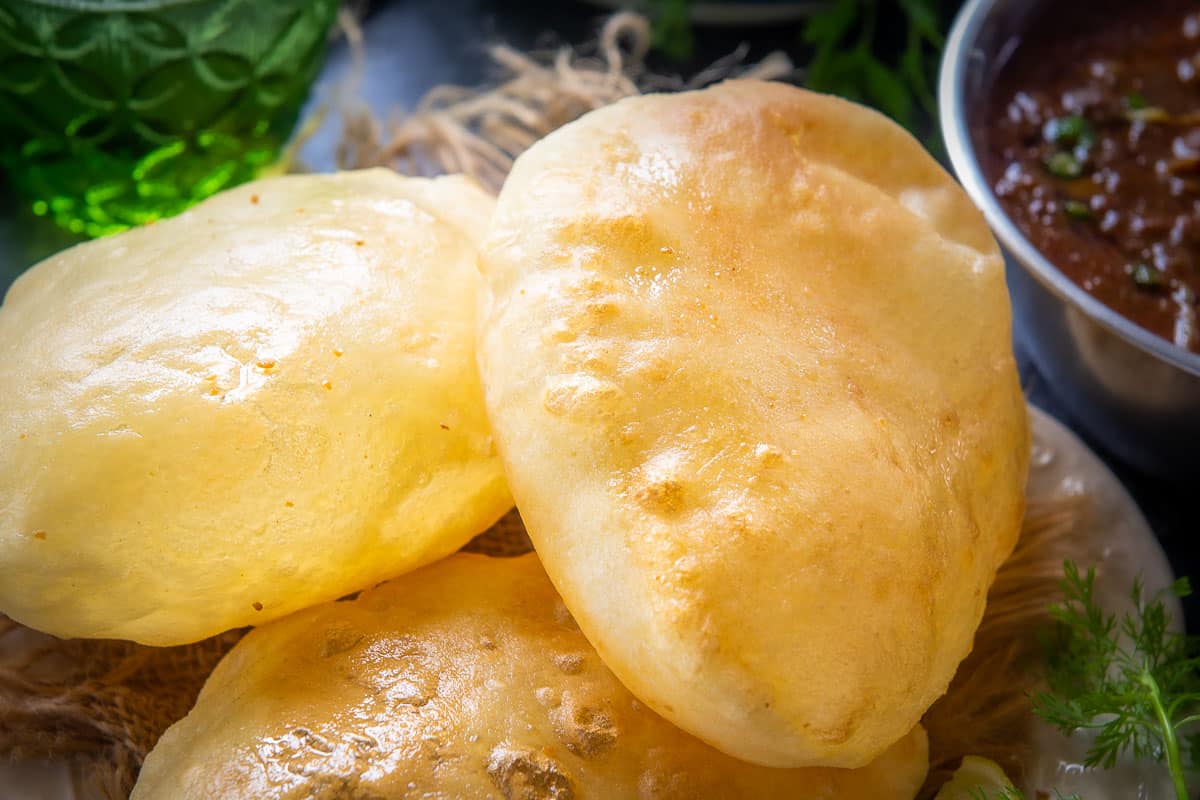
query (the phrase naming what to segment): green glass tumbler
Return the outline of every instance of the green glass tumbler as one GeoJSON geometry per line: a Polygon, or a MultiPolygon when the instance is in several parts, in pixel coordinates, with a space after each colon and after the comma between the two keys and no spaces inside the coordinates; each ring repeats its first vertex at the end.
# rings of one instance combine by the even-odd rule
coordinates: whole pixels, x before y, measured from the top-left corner
{"type": "Polygon", "coordinates": [[[49,216],[71,232],[96,237],[172,215],[222,189],[252,179],[274,163],[291,132],[322,61],[339,0],[4,0],[0,5],[0,165],[12,185],[31,201],[34,213],[49,216]]]}

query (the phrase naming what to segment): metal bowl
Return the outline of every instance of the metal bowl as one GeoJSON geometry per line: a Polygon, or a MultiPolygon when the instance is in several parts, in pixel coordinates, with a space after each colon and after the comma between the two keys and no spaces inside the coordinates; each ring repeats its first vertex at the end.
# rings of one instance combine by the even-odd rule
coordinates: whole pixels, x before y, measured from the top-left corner
{"type": "Polygon", "coordinates": [[[939,101],[942,131],[953,168],[969,195],[982,211],[1005,252],[1016,337],[1049,384],[1052,393],[1085,432],[1122,459],[1146,471],[1176,480],[1192,478],[1200,467],[1200,354],[1192,353],[1154,335],[1118,314],[1076,285],[1030,243],[999,205],[980,167],[970,130],[988,96],[993,78],[1005,64],[1044,3],[1039,0],[967,0],[948,37],[940,72],[939,101]]]}

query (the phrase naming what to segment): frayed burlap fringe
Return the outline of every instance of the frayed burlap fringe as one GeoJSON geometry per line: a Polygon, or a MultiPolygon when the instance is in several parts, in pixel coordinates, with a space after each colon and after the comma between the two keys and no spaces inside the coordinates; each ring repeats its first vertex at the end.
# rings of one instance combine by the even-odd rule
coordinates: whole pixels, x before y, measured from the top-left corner
{"type": "Polygon", "coordinates": [[[0,617],[0,758],[62,760],[69,764],[80,797],[114,799],[127,797],[145,755],[168,725],[186,714],[212,668],[242,635],[242,631],[232,631],[192,645],[169,648],[153,648],[120,641],[96,640],[61,640],[27,629],[4,617],[0,617]]]}
{"type": "MultiPolygon", "coordinates": [[[[501,76],[497,84],[482,88],[443,86],[431,90],[411,113],[386,126],[363,108],[344,108],[345,129],[337,160],[343,169],[386,165],[404,174],[425,175],[462,172],[474,176],[484,187],[497,192],[516,157],[543,136],[594,109],[644,91],[700,87],[729,77],[753,77],[766,80],[789,77],[795,70],[785,54],[774,53],[755,65],[742,65],[743,50],[721,60],[688,81],[647,73],[643,62],[651,41],[647,18],[628,12],[614,15],[604,25],[596,45],[580,49],[565,47],[549,55],[525,54],[503,44],[490,47],[488,55],[501,76]]],[[[350,19],[342,19],[349,43],[361,54],[361,36],[350,19]]]]}

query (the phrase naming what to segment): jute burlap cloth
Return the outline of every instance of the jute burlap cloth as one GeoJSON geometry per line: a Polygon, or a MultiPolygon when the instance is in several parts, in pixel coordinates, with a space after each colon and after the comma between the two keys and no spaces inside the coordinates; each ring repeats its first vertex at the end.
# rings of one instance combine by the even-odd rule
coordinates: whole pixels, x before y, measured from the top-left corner
{"type": "MultiPolygon", "coordinates": [[[[118,641],[56,640],[0,617],[0,759],[56,759],[68,763],[81,798],[126,798],[145,755],[168,726],[186,714],[211,669],[244,633],[236,630],[186,647],[154,648],[118,641]]],[[[500,76],[483,89],[443,87],[433,90],[413,113],[388,126],[342,101],[337,108],[347,123],[338,161],[347,168],[385,164],[406,173],[467,172],[495,191],[515,157],[544,134],[590,110],[647,89],[695,87],[738,73],[768,79],[789,77],[793,68],[778,54],[748,68],[740,67],[738,54],[688,81],[646,74],[641,63],[650,39],[645,18],[621,13],[609,20],[593,45],[530,56],[500,45],[490,51],[500,76]]],[[[1038,654],[1030,632],[1045,622],[1045,608],[1054,600],[1064,558],[1090,563],[1087,532],[1080,529],[1082,499],[1030,500],[1021,540],[990,591],[988,609],[970,657],[964,662],[949,692],[923,719],[931,737],[931,773],[922,796],[930,797],[966,753],[990,756],[1016,776],[1020,773],[1029,714],[1026,693],[1034,686],[1038,654]]],[[[503,557],[527,552],[531,546],[515,510],[465,549],[503,557]]],[[[358,59],[363,57],[358,28],[346,17],[342,27],[358,59]]],[[[352,84],[341,94],[356,96],[352,84]]]]}

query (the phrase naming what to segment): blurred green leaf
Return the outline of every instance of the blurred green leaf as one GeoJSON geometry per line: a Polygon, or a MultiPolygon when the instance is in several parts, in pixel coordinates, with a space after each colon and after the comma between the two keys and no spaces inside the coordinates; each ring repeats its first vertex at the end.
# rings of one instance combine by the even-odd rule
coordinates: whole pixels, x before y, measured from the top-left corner
{"type": "MultiPolygon", "coordinates": [[[[937,104],[933,86],[944,38],[939,0],[832,0],[808,18],[801,33],[801,40],[812,48],[811,58],[805,69],[805,82],[810,88],[872,105],[914,133],[921,134],[921,123],[930,117],[936,131],[937,104]],[[878,14],[888,15],[884,22],[891,23],[898,14],[902,19],[902,49],[896,51],[895,29],[885,30],[877,37],[876,20],[878,14]]],[[[653,19],[653,46],[676,61],[685,61],[694,55],[694,40],[689,12],[691,0],[648,0],[648,10],[653,19]]],[[[936,152],[942,147],[936,134],[925,143],[936,152]]]]}
{"type": "Polygon", "coordinates": [[[904,122],[912,119],[912,100],[909,88],[899,75],[886,67],[875,58],[864,60],[862,67],[865,84],[871,104],[898,121],[904,122]]]}
{"type": "Polygon", "coordinates": [[[930,0],[897,0],[898,4],[902,9],[907,17],[910,30],[914,31],[933,45],[940,48],[944,40],[937,13],[930,0]]]}
{"type": "Polygon", "coordinates": [[[694,39],[690,15],[690,0],[649,0],[648,8],[652,21],[652,46],[674,61],[687,61],[694,53],[694,39]]]}
{"type": "Polygon", "coordinates": [[[937,117],[937,102],[933,91],[929,73],[930,68],[918,38],[910,32],[909,41],[900,58],[899,66],[906,82],[921,109],[931,117],[937,117]]]}
{"type": "MultiPolygon", "coordinates": [[[[835,0],[830,5],[812,16],[804,28],[802,40],[813,47],[812,59],[806,68],[806,85],[815,90],[831,93],[874,106],[917,135],[924,117],[931,117],[936,131],[937,106],[933,86],[944,38],[937,0],[897,0],[894,4],[873,0],[835,0]],[[895,30],[885,30],[886,36],[877,37],[875,27],[877,13],[901,14],[904,27],[901,40],[904,46],[895,57],[895,30]]],[[[940,140],[935,135],[926,144],[934,151],[941,150],[940,140]]]]}
{"type": "Polygon", "coordinates": [[[815,14],[811,17],[802,34],[802,39],[807,43],[826,47],[829,43],[840,41],[852,29],[859,17],[859,0],[834,0],[828,8],[815,14]]]}

